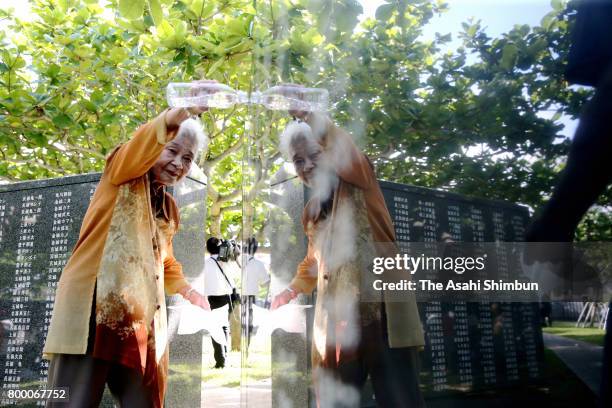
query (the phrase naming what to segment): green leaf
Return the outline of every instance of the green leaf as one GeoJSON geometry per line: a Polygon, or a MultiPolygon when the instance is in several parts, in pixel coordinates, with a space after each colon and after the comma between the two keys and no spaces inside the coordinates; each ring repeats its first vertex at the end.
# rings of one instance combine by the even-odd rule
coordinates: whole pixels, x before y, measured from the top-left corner
{"type": "Polygon", "coordinates": [[[82,45],[74,49],[74,53],[78,56],[84,59],[89,58],[90,56],[93,52],[92,48],[86,45],[82,45]]]}
{"type": "Polygon", "coordinates": [[[538,57],[536,56],[548,46],[547,41],[542,38],[538,38],[533,44],[529,46],[528,51],[529,55],[533,58],[538,57]]]}
{"type": "Polygon", "coordinates": [[[474,37],[477,32],[478,28],[478,25],[474,24],[472,24],[467,28],[466,32],[469,37],[474,37]]]}
{"type": "Polygon", "coordinates": [[[186,39],[187,33],[187,24],[186,22],[181,20],[177,23],[175,27],[175,31],[176,41],[180,44],[184,43],[186,39]]]}
{"type": "Polygon", "coordinates": [[[66,128],[72,125],[73,124],[73,120],[67,115],[63,113],[61,113],[53,118],[52,121],[55,125],[61,128],[66,128]]]}
{"type": "Polygon", "coordinates": [[[211,76],[225,61],[225,59],[223,58],[219,58],[209,69],[207,73],[207,77],[211,77],[211,76]]]}
{"type": "Polygon", "coordinates": [[[554,11],[560,11],[564,9],[565,5],[563,0],[551,0],[551,5],[554,11]]]}
{"type": "Polygon", "coordinates": [[[104,92],[99,89],[94,90],[91,95],[91,100],[95,103],[102,103],[104,100],[104,96],[105,96],[104,92]]]}
{"type": "Polygon", "coordinates": [[[339,31],[348,33],[352,32],[354,28],[358,22],[358,17],[363,11],[362,7],[356,2],[350,1],[345,2],[338,2],[335,7],[334,14],[332,17],[335,22],[336,27],[339,31]]]}
{"type": "Polygon", "coordinates": [[[519,50],[514,44],[508,44],[503,47],[502,56],[500,64],[504,69],[509,70],[514,67],[519,50]]]}
{"type": "Polygon", "coordinates": [[[547,14],[541,19],[540,24],[545,30],[549,30],[555,19],[554,13],[552,12],[547,14]]]}
{"type": "Polygon", "coordinates": [[[395,8],[394,4],[383,4],[376,9],[375,16],[377,20],[382,21],[386,21],[390,19],[392,15],[395,8]]]}
{"type": "Polygon", "coordinates": [[[248,32],[248,27],[242,19],[234,19],[229,21],[229,22],[225,24],[225,30],[229,33],[236,36],[241,37],[246,36],[248,32]]]}
{"type": "Polygon", "coordinates": [[[1,62],[0,63],[0,72],[8,72],[9,70],[8,66],[5,63],[1,62]]]}
{"type": "Polygon", "coordinates": [[[17,69],[22,68],[26,66],[26,61],[21,57],[17,57],[13,65],[13,68],[17,69]]]}
{"type": "Polygon", "coordinates": [[[171,24],[168,21],[164,20],[159,26],[157,31],[160,38],[160,39],[164,39],[168,37],[170,37],[174,35],[175,31],[171,24]]]}
{"type": "Polygon", "coordinates": [[[90,101],[86,100],[82,102],[84,103],[83,104],[87,110],[93,113],[94,113],[98,110],[97,105],[90,101]]]}
{"type": "Polygon", "coordinates": [[[177,49],[183,46],[186,40],[187,32],[187,27],[185,21],[178,21],[174,28],[167,20],[163,20],[158,29],[158,35],[160,39],[161,44],[169,48],[173,49],[177,49]]]}
{"type": "Polygon", "coordinates": [[[122,16],[128,19],[136,19],[141,18],[144,12],[145,0],[119,0],[119,10],[122,16]]]}
{"type": "MultiPolygon", "coordinates": [[[[196,16],[200,17],[200,13],[202,13],[204,6],[204,1],[202,0],[193,0],[189,6],[189,10],[191,10],[196,16]]],[[[208,2],[207,6],[212,4],[211,3],[213,2],[208,2]]]]}
{"type": "Polygon", "coordinates": [[[108,125],[113,123],[115,119],[115,114],[113,113],[107,113],[101,116],[99,123],[102,125],[108,125]]]}
{"type": "Polygon", "coordinates": [[[46,145],[47,145],[47,138],[41,133],[32,133],[28,135],[30,136],[29,137],[35,145],[42,147],[46,145]]]}
{"type": "Polygon", "coordinates": [[[151,15],[156,26],[160,24],[163,20],[163,11],[160,3],[159,0],[149,0],[148,2],[151,15]]]}
{"type": "Polygon", "coordinates": [[[55,64],[51,64],[47,69],[46,73],[49,77],[54,78],[57,76],[60,71],[61,67],[55,64]]]}
{"type": "Polygon", "coordinates": [[[128,53],[124,48],[118,47],[114,47],[110,52],[109,54],[110,60],[114,62],[116,64],[118,64],[122,62],[128,57],[128,53]]]}

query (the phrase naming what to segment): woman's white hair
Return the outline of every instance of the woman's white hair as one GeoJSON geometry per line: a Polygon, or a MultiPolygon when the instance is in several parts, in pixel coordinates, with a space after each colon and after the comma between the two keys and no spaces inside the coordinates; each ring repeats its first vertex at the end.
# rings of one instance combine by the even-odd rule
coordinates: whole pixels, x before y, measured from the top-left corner
{"type": "Polygon", "coordinates": [[[320,137],[317,137],[313,132],[311,127],[307,123],[300,121],[291,121],[286,127],[280,136],[279,141],[279,149],[285,158],[290,161],[293,157],[294,152],[293,145],[293,141],[299,137],[303,137],[315,143],[320,142],[320,137]]]}
{"type": "Polygon", "coordinates": [[[202,122],[198,119],[190,118],[185,120],[180,124],[177,135],[176,137],[187,136],[193,138],[196,142],[196,154],[202,150],[207,148],[209,140],[204,131],[202,122]]]}

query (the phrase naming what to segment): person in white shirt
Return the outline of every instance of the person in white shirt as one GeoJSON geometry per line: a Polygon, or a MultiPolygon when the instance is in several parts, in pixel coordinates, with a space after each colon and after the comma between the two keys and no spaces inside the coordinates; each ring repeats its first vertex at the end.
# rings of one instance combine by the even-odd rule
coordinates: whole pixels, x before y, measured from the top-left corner
{"type": "MultiPolygon", "coordinates": [[[[210,237],[206,243],[206,247],[211,256],[205,260],[204,269],[204,290],[212,311],[227,305],[228,309],[228,318],[232,308],[231,296],[233,285],[227,276],[221,261],[218,260],[219,248],[222,241],[215,237],[210,237]]],[[[225,337],[225,344],[217,343],[211,336],[214,352],[215,365],[214,368],[224,368],[227,354],[227,343],[229,328],[229,321],[222,326],[225,337]]]]}
{"type": "Polygon", "coordinates": [[[247,332],[247,350],[250,343],[250,339],[253,331],[253,305],[259,292],[260,286],[270,282],[270,277],[263,262],[255,258],[254,256],[258,248],[258,242],[253,236],[247,240],[247,257],[245,261],[245,270],[246,274],[243,286],[242,307],[243,314],[242,321],[248,323],[247,332]]]}

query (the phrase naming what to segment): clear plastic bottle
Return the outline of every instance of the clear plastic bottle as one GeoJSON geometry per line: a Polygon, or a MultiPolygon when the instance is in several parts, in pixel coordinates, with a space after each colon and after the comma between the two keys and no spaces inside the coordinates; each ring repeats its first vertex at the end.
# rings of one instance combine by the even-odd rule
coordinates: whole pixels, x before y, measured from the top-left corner
{"type": "Polygon", "coordinates": [[[327,111],[329,102],[329,94],[327,90],[322,88],[309,88],[287,85],[278,85],[258,94],[256,103],[262,104],[267,108],[273,110],[290,110],[313,111],[327,111]]]}
{"type": "Polygon", "coordinates": [[[224,109],[232,107],[234,104],[242,102],[244,97],[242,92],[239,92],[228,86],[220,83],[193,82],[189,83],[169,83],[166,90],[167,102],[170,107],[199,107],[220,108],[224,109]]]}
{"type": "Polygon", "coordinates": [[[267,109],[277,110],[328,111],[329,95],[327,89],[317,88],[309,88],[287,85],[274,86],[263,92],[252,92],[250,95],[242,91],[237,91],[226,85],[218,83],[200,82],[193,82],[189,83],[169,83],[167,87],[167,102],[170,107],[192,107],[229,108],[238,103],[249,104],[263,104],[267,109]]]}

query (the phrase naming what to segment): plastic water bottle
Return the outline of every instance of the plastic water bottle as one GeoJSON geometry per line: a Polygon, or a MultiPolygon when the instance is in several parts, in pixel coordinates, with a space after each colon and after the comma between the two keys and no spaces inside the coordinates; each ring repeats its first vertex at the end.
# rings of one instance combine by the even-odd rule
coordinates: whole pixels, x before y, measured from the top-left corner
{"type": "Polygon", "coordinates": [[[282,85],[272,87],[267,90],[256,95],[258,100],[256,102],[262,104],[267,108],[273,110],[319,111],[327,111],[329,102],[329,94],[327,90],[322,88],[310,88],[282,85]]]}
{"type": "Polygon", "coordinates": [[[244,102],[244,92],[239,92],[226,85],[218,83],[208,83],[192,82],[190,83],[169,83],[166,90],[167,102],[170,107],[197,107],[220,108],[224,109],[229,108],[237,103],[244,102]]]}
{"type": "Polygon", "coordinates": [[[270,110],[324,111],[328,109],[329,94],[326,89],[318,88],[309,88],[284,85],[274,86],[263,92],[252,92],[250,95],[242,91],[237,91],[226,85],[218,83],[209,83],[193,82],[191,83],[169,83],[167,87],[167,102],[170,107],[192,107],[229,108],[239,103],[246,104],[261,104],[270,110]]]}

